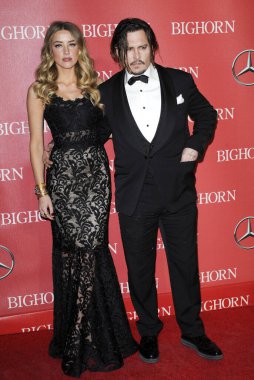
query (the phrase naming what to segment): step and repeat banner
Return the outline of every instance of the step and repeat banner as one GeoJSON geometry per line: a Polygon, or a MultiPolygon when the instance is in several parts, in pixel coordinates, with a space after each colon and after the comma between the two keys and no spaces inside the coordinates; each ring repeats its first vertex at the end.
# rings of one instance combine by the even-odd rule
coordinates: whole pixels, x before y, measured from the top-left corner
{"type": "MultiPolygon", "coordinates": [[[[198,229],[200,277],[202,292],[202,311],[241,307],[254,304],[254,183],[253,178],[254,156],[254,127],[253,123],[254,95],[254,39],[253,24],[254,4],[253,0],[159,0],[133,1],[123,2],[119,0],[90,1],[82,0],[0,0],[0,71],[1,75],[0,110],[0,334],[33,331],[52,328],[52,310],[54,298],[52,291],[51,250],[52,243],[50,223],[41,219],[34,193],[34,182],[29,160],[29,129],[26,111],[26,97],[27,89],[34,79],[34,72],[40,61],[40,51],[48,25],[55,20],[66,20],[76,23],[81,29],[100,77],[105,81],[119,70],[110,57],[109,47],[113,31],[120,20],[127,17],[143,18],[154,28],[160,47],[156,60],[159,64],[176,68],[191,73],[199,89],[209,100],[218,111],[218,126],[214,140],[208,150],[204,161],[198,165],[197,174],[198,206],[199,210],[198,229]]],[[[113,196],[110,214],[109,247],[115,263],[129,319],[134,321],[137,317],[130,300],[128,282],[115,204],[113,196]]],[[[159,297],[159,315],[165,316],[174,314],[163,241],[158,234],[156,279],[159,297]]],[[[113,190],[114,154],[111,142],[106,144],[109,159],[113,190]]],[[[45,144],[52,139],[46,123],[44,127],[45,144]]],[[[190,130],[193,123],[189,120],[190,130]]]]}

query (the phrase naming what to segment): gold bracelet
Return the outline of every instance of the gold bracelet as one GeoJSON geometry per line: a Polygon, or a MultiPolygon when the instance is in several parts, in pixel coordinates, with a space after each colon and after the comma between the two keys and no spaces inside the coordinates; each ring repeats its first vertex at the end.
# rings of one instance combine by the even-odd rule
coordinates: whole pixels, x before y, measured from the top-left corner
{"type": "Polygon", "coordinates": [[[45,183],[41,183],[36,185],[34,190],[35,194],[36,195],[38,199],[48,194],[46,187],[46,184],[45,183]]]}
{"type": "Polygon", "coordinates": [[[44,183],[38,183],[40,184],[36,184],[36,187],[40,189],[41,190],[42,188],[42,190],[46,188],[46,184],[44,183]]]}

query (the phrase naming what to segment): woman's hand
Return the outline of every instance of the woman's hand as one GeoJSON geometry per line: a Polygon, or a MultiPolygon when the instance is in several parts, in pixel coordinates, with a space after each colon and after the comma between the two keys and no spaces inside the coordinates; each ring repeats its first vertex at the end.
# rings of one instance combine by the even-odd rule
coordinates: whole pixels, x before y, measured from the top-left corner
{"type": "Polygon", "coordinates": [[[45,195],[41,197],[40,197],[38,201],[39,203],[39,210],[42,217],[51,220],[55,219],[54,218],[53,208],[51,200],[49,196],[50,195],[45,195]]]}

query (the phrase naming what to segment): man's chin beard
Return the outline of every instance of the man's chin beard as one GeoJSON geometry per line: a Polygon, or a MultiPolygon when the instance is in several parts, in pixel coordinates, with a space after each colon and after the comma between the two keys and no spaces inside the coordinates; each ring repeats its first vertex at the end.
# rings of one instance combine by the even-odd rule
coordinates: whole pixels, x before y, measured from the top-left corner
{"type": "Polygon", "coordinates": [[[145,69],[141,70],[137,72],[132,71],[131,67],[128,67],[127,70],[129,73],[129,74],[136,75],[141,75],[147,70],[145,69]]]}

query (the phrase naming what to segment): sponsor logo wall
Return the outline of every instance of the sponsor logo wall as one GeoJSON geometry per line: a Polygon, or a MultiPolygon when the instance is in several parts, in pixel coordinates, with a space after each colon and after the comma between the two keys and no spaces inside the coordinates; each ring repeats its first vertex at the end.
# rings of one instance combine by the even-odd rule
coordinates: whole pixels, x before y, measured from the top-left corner
{"type": "MultiPolygon", "coordinates": [[[[254,90],[253,1],[223,0],[223,8],[218,1],[208,0],[205,9],[202,0],[195,1],[159,0],[155,4],[153,0],[146,0],[145,19],[152,25],[161,47],[156,62],[165,66],[170,66],[191,73],[199,88],[218,111],[218,126],[213,144],[208,149],[205,159],[197,168],[199,264],[203,312],[254,305],[254,192],[253,172],[254,158],[254,135],[253,118],[254,90]]],[[[33,193],[34,183],[28,154],[29,132],[26,111],[26,95],[28,87],[34,79],[34,72],[40,60],[40,50],[46,30],[51,21],[58,19],[74,21],[82,30],[99,76],[105,81],[118,71],[109,54],[110,39],[119,20],[126,17],[144,17],[143,4],[130,0],[127,7],[121,0],[90,3],[79,0],[54,1],[24,0],[1,0],[0,42],[0,66],[1,74],[0,111],[0,279],[0,334],[20,332],[24,333],[52,328],[52,307],[54,300],[52,289],[51,266],[51,232],[50,223],[41,219],[37,207],[37,201],[33,193]]],[[[125,264],[115,204],[113,196],[110,213],[109,247],[117,269],[121,290],[124,298],[129,320],[136,320],[137,316],[131,304],[125,264]]],[[[174,313],[163,242],[159,234],[157,244],[157,263],[156,278],[159,297],[159,314],[164,317],[174,313]]],[[[114,154],[112,145],[109,141],[106,145],[112,177],[113,192],[114,154]]],[[[52,139],[49,129],[45,122],[44,129],[45,145],[52,139]]],[[[190,130],[193,124],[189,119],[190,130]]]]}

